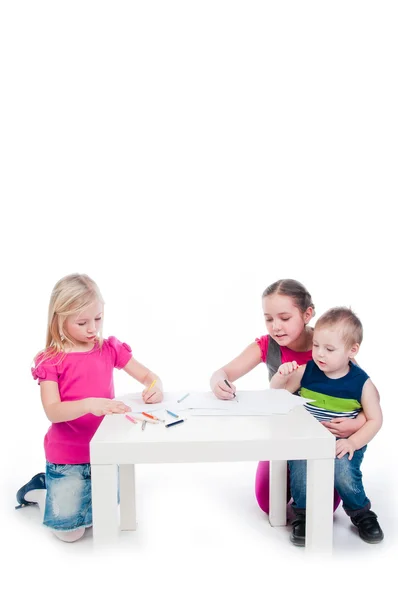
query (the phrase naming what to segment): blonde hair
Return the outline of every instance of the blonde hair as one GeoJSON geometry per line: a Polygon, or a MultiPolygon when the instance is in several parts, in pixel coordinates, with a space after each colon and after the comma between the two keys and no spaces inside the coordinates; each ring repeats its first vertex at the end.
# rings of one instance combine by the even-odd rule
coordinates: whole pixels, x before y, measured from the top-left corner
{"type": "Polygon", "coordinates": [[[330,327],[337,326],[341,327],[341,336],[346,347],[349,347],[356,343],[360,345],[363,339],[363,327],[361,321],[351,309],[346,307],[334,307],[325,312],[318,320],[315,325],[315,331],[323,327],[330,327]]]}
{"type": "MultiPolygon", "coordinates": [[[[53,289],[51,294],[48,312],[48,318],[45,349],[37,354],[36,359],[40,355],[40,362],[52,356],[61,354],[61,361],[65,352],[65,342],[73,345],[73,341],[64,330],[64,323],[69,316],[80,313],[97,301],[105,304],[97,284],[87,275],[75,273],[64,277],[57,282],[53,289]]],[[[100,348],[103,345],[102,325],[98,337],[100,348]]]]}

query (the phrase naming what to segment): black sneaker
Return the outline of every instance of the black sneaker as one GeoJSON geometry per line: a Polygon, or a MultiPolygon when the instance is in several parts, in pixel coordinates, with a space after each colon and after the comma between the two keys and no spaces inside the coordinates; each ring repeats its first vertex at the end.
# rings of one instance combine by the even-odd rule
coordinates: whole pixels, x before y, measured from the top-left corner
{"type": "Polygon", "coordinates": [[[306,518],[305,514],[297,514],[292,522],[292,531],[290,537],[292,543],[297,546],[305,546],[305,542],[306,524],[305,520],[306,518]]]}
{"type": "Polygon", "coordinates": [[[359,535],[361,539],[368,543],[378,543],[382,541],[384,537],[383,532],[379,524],[377,518],[377,514],[369,510],[357,516],[351,518],[352,523],[358,528],[359,535]]]}

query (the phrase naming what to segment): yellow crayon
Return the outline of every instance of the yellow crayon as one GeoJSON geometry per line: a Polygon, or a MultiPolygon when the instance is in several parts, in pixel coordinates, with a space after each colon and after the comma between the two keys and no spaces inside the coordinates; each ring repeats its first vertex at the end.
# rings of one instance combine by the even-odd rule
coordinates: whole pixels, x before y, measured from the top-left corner
{"type": "Polygon", "coordinates": [[[150,391],[155,384],[156,384],[157,380],[155,378],[152,383],[150,385],[147,391],[150,391]]]}

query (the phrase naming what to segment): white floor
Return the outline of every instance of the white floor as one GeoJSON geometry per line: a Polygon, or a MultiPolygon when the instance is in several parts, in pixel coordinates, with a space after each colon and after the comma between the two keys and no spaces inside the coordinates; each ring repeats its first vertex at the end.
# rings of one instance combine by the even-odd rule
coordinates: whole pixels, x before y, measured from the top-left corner
{"type": "Polygon", "coordinates": [[[226,464],[164,465],[141,465],[137,467],[138,528],[136,532],[122,532],[116,547],[97,549],[93,546],[92,530],[88,531],[83,539],[73,544],[62,543],[40,524],[39,512],[36,506],[14,511],[13,495],[20,482],[20,475],[11,475],[7,483],[9,500],[6,510],[5,536],[1,541],[10,565],[6,575],[14,585],[27,591],[41,587],[39,597],[69,597],[74,589],[74,581],[82,592],[122,592],[146,598],[165,597],[181,598],[226,595],[239,598],[248,594],[265,596],[268,590],[279,591],[278,597],[319,597],[319,584],[328,595],[360,591],[362,598],[372,597],[380,587],[380,577],[395,565],[397,548],[392,511],[395,507],[382,469],[363,470],[369,481],[367,487],[385,534],[385,540],[380,545],[369,545],[362,542],[341,507],[336,511],[334,522],[334,556],[330,559],[307,559],[303,549],[292,546],[289,540],[290,528],[271,528],[266,515],[259,509],[254,496],[255,463],[233,463],[226,464]]]}

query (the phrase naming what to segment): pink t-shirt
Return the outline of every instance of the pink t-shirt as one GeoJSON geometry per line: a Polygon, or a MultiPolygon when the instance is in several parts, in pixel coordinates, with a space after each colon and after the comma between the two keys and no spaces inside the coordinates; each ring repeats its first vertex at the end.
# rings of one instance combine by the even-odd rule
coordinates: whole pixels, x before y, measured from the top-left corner
{"type": "MultiPolygon", "coordinates": [[[[300,365],[308,364],[306,363],[312,359],[312,350],[299,352],[293,350],[285,346],[280,346],[281,354],[281,363],[296,361],[300,365]]],[[[268,353],[269,334],[255,339],[260,348],[261,352],[262,361],[266,363],[267,351],[268,353]]]]}
{"type": "MultiPolygon", "coordinates": [[[[114,398],[113,368],[124,368],[132,356],[131,349],[126,343],[122,343],[113,336],[103,341],[102,349],[97,342],[93,349],[87,352],[74,352],[66,353],[60,362],[60,357],[53,357],[40,362],[40,355],[36,360],[36,366],[32,370],[32,376],[39,381],[54,381],[58,384],[61,401],[70,401],[79,400],[89,397],[114,398]]],[[[59,423],[52,423],[44,439],[45,454],[47,461],[57,464],[80,464],[90,462],[89,444],[103,418],[87,414],[76,419],[59,423]]]]}

